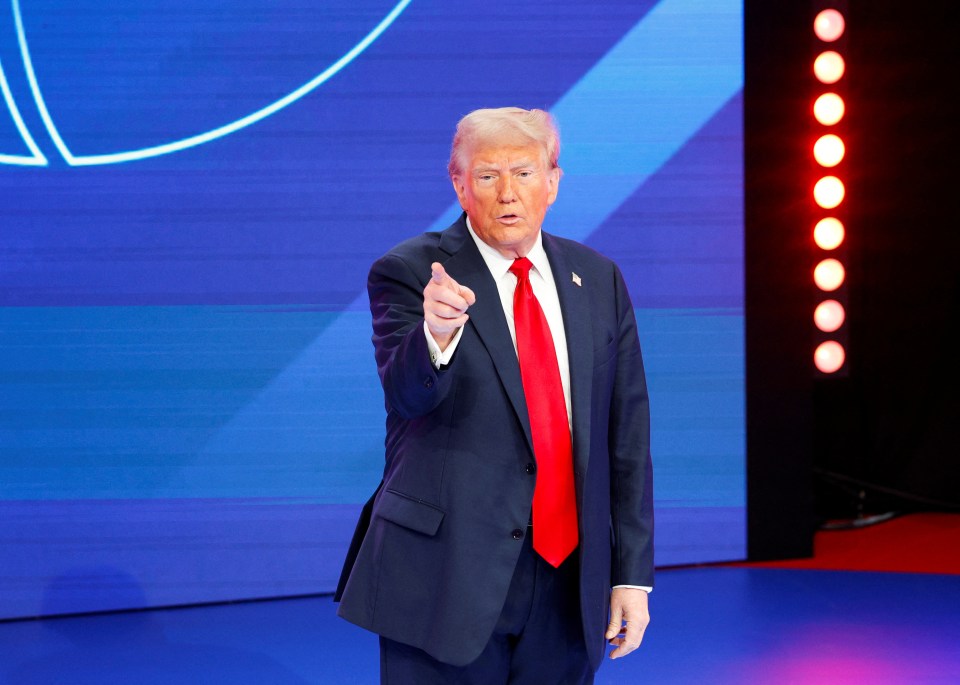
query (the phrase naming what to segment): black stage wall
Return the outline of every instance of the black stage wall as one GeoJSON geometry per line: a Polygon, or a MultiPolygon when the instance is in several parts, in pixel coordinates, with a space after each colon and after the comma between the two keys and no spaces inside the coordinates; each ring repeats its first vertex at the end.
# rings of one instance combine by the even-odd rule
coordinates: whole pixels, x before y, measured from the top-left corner
{"type": "Polygon", "coordinates": [[[960,506],[955,426],[960,410],[957,392],[960,371],[954,350],[960,222],[954,215],[958,109],[951,96],[957,81],[957,8],[950,2],[912,4],[876,0],[848,4],[845,45],[847,112],[844,128],[848,154],[837,171],[848,181],[844,212],[847,228],[847,366],[837,377],[818,376],[811,363],[815,337],[811,314],[819,298],[810,278],[818,256],[812,241],[811,186],[816,177],[809,149],[815,139],[810,110],[814,83],[810,65],[816,53],[811,28],[815,3],[746,2],[746,200],[749,534],[751,559],[809,555],[816,523],[891,510],[946,510],[960,506]]]}
{"type": "Polygon", "coordinates": [[[840,517],[894,510],[960,508],[956,428],[960,410],[960,374],[956,346],[960,229],[955,207],[960,111],[956,98],[958,58],[956,31],[959,26],[957,4],[943,1],[912,4],[882,0],[851,3],[849,20],[851,160],[849,227],[851,263],[849,323],[850,349],[849,377],[818,384],[816,397],[818,490],[821,516],[840,517]]]}
{"type": "Polygon", "coordinates": [[[813,375],[810,359],[811,321],[806,314],[811,297],[808,253],[810,249],[803,218],[809,198],[796,176],[797,162],[806,156],[805,137],[797,134],[806,128],[810,8],[804,3],[771,3],[760,0],[745,3],[745,197],[748,507],[748,555],[754,560],[811,555],[814,526],[812,463],[813,375]]]}

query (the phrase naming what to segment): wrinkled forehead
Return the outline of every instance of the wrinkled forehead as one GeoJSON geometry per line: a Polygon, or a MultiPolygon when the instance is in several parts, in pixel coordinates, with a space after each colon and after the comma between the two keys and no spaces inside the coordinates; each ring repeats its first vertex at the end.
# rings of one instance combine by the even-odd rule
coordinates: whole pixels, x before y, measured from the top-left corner
{"type": "Polygon", "coordinates": [[[476,139],[464,150],[465,154],[464,160],[468,168],[472,168],[481,165],[501,164],[506,163],[512,166],[522,162],[543,166],[547,165],[547,150],[541,142],[519,133],[515,135],[499,135],[476,139]]]}

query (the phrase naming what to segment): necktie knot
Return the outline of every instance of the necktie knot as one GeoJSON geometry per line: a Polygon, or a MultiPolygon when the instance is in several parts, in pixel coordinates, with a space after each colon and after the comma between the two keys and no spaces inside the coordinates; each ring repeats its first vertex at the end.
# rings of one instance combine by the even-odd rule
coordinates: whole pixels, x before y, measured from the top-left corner
{"type": "Polygon", "coordinates": [[[509,270],[516,275],[518,279],[523,279],[527,277],[533,265],[527,257],[521,257],[514,261],[509,270]]]}

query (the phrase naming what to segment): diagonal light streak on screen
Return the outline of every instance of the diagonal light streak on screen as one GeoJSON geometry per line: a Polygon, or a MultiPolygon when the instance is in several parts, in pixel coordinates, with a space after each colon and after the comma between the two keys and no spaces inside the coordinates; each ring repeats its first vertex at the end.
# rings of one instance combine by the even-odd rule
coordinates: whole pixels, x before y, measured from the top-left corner
{"type": "MultiPolygon", "coordinates": [[[[722,106],[743,87],[741,0],[663,0],[558,101],[551,111],[560,124],[563,143],[560,162],[564,173],[557,202],[551,207],[544,224],[549,232],[580,241],[587,239],[611,214],[674,155],[722,106]]],[[[458,217],[462,209],[454,202],[428,230],[443,230],[458,217]]]]}

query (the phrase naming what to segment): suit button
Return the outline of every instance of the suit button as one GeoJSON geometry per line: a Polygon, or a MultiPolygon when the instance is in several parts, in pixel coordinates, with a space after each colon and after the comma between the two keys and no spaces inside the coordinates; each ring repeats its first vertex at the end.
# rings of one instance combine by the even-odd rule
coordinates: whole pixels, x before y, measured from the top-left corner
{"type": "Polygon", "coordinates": [[[531,463],[528,463],[525,467],[525,472],[528,474],[534,474],[536,470],[535,464],[531,463]]]}
{"type": "Polygon", "coordinates": [[[511,535],[514,540],[520,540],[524,537],[524,532],[520,529],[517,529],[513,530],[511,535]]]}
{"type": "Polygon", "coordinates": [[[434,383],[433,379],[431,377],[427,377],[424,381],[424,386],[429,389],[433,387],[434,383]]]}

